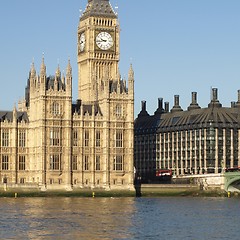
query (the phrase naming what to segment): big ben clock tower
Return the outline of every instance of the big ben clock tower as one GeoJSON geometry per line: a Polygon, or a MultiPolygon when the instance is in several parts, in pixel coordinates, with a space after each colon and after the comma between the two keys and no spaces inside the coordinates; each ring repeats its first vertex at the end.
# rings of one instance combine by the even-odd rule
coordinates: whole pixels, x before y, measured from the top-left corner
{"type": "MultiPolygon", "coordinates": [[[[134,135],[134,73],[131,65],[128,76],[128,82],[121,78],[119,71],[119,38],[120,32],[117,14],[113,10],[109,0],[88,0],[87,6],[80,19],[78,30],[78,43],[77,47],[78,61],[78,97],[80,105],[80,110],[76,111],[82,114],[83,124],[75,123],[73,124],[86,127],[83,134],[84,142],[80,159],[82,158],[84,162],[84,167],[89,165],[87,161],[93,169],[84,171],[82,177],[83,185],[87,183],[95,184],[99,182],[105,188],[118,188],[122,189],[131,188],[133,184],[133,157],[134,135]],[[91,148],[88,142],[88,136],[91,136],[91,144],[91,148]],[[98,143],[95,142],[99,139],[98,143]]],[[[79,156],[79,148],[76,152],[79,156]]]]}
{"type": "Polygon", "coordinates": [[[96,93],[93,92],[97,90],[97,85],[100,85],[103,79],[117,79],[118,75],[119,51],[119,28],[117,16],[113,10],[109,0],[89,0],[86,8],[80,19],[78,30],[78,77],[79,75],[78,84],[78,98],[85,102],[92,102],[96,100],[96,93]]]}

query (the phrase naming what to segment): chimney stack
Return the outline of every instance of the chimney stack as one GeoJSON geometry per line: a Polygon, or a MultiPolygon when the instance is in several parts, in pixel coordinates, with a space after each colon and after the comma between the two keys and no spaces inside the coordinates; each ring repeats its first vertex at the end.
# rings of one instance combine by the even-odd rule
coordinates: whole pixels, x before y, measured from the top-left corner
{"type": "Polygon", "coordinates": [[[218,89],[217,88],[213,88],[212,91],[212,101],[215,101],[213,102],[218,101],[218,89]]]}
{"type": "Polygon", "coordinates": [[[174,105],[172,109],[171,108],[171,112],[182,111],[183,111],[179,104],[179,95],[175,95],[174,98],[174,105]]]}
{"type": "Polygon", "coordinates": [[[139,114],[138,113],[138,117],[144,117],[149,116],[148,112],[146,110],[146,101],[141,101],[142,108],[139,114]]]}
{"type": "Polygon", "coordinates": [[[200,107],[197,102],[197,92],[192,92],[192,101],[189,107],[188,106],[188,110],[197,109],[201,108],[200,107]]]}
{"type": "Polygon", "coordinates": [[[179,106],[179,95],[175,95],[174,98],[174,104],[175,106],[179,106]]]}
{"type": "Polygon", "coordinates": [[[142,111],[146,111],[146,101],[143,101],[141,102],[142,106],[142,111]]]}
{"type": "Polygon", "coordinates": [[[238,100],[235,104],[235,107],[238,107],[239,109],[240,105],[240,90],[238,90],[238,100]]]}
{"type": "Polygon", "coordinates": [[[163,108],[163,98],[158,98],[158,108],[161,109],[163,108]]]}
{"type": "Polygon", "coordinates": [[[197,92],[192,92],[192,104],[197,104],[197,92]]]}
{"type": "Polygon", "coordinates": [[[216,88],[212,88],[212,94],[211,101],[208,105],[208,107],[222,107],[222,105],[219,101],[218,98],[218,89],[216,88]]]}
{"type": "Polygon", "coordinates": [[[169,102],[165,102],[165,112],[168,113],[169,111],[169,102]]]}
{"type": "Polygon", "coordinates": [[[164,113],[163,104],[163,98],[158,98],[158,109],[156,110],[154,114],[157,115],[155,114],[160,114],[164,113]]]}

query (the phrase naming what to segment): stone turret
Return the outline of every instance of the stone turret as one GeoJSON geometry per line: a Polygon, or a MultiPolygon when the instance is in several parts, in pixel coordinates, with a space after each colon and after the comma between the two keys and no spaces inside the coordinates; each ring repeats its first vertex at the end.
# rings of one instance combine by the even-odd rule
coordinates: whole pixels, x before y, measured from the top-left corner
{"type": "Polygon", "coordinates": [[[63,91],[65,88],[66,83],[65,85],[65,79],[64,72],[63,72],[61,77],[62,89],[63,91]]]}
{"type": "Polygon", "coordinates": [[[17,123],[17,111],[16,106],[14,103],[13,114],[13,122],[16,123],[17,123]]]}
{"type": "Polygon", "coordinates": [[[70,61],[70,60],[69,58],[68,63],[66,70],[66,90],[67,94],[72,95],[72,69],[70,61]]]}
{"type": "Polygon", "coordinates": [[[39,75],[40,81],[40,87],[43,92],[45,92],[46,88],[46,77],[47,79],[46,67],[44,61],[44,57],[43,55],[42,60],[40,71],[40,77],[39,75]]]}
{"type": "Polygon", "coordinates": [[[31,64],[30,77],[31,78],[35,78],[36,76],[36,72],[34,62],[31,64]]]}
{"type": "Polygon", "coordinates": [[[132,97],[134,94],[134,72],[132,64],[131,63],[128,75],[128,92],[132,97]]]}
{"type": "Polygon", "coordinates": [[[58,85],[60,85],[61,75],[60,67],[59,64],[56,70],[54,84],[54,90],[57,91],[58,91],[60,86],[58,85]]]}
{"type": "Polygon", "coordinates": [[[46,68],[44,60],[44,56],[43,55],[42,60],[40,71],[40,78],[42,79],[46,78],[46,68]]]}
{"type": "Polygon", "coordinates": [[[36,80],[37,80],[35,67],[34,65],[34,61],[31,66],[30,72],[29,75],[29,80],[28,87],[31,88],[35,88],[36,86],[36,80]]]}

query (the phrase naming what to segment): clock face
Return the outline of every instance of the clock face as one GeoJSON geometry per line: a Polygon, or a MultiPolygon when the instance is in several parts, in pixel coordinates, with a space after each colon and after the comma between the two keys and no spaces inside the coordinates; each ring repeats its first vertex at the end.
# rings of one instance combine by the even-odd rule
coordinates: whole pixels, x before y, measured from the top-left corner
{"type": "Polygon", "coordinates": [[[84,50],[86,41],[85,34],[86,33],[81,33],[79,40],[80,51],[82,52],[84,50]]]}
{"type": "Polygon", "coordinates": [[[106,50],[110,49],[113,45],[114,44],[112,36],[109,33],[105,32],[101,32],[97,35],[96,39],[96,43],[98,47],[102,50],[106,50]]]}

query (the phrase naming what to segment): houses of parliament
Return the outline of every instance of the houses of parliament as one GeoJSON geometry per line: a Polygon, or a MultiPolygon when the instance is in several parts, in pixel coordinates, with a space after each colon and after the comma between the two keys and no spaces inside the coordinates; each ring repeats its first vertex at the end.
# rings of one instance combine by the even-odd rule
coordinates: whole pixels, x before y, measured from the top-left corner
{"type": "Polygon", "coordinates": [[[43,57],[41,66],[37,67],[32,63],[25,91],[25,96],[12,111],[0,111],[0,181],[14,187],[35,186],[42,190],[53,189],[62,189],[69,190],[80,188],[120,189],[133,189],[134,169],[133,165],[134,153],[134,72],[132,66],[130,66],[127,80],[121,78],[119,70],[120,46],[120,29],[118,17],[108,0],[88,0],[87,6],[81,16],[77,30],[77,36],[78,92],[78,100],[72,101],[72,69],[70,59],[64,75],[58,66],[54,75],[48,75],[43,57]]]}

